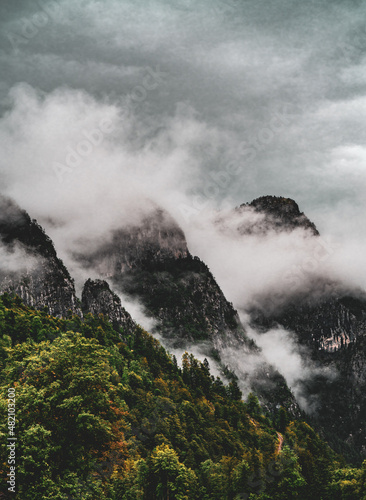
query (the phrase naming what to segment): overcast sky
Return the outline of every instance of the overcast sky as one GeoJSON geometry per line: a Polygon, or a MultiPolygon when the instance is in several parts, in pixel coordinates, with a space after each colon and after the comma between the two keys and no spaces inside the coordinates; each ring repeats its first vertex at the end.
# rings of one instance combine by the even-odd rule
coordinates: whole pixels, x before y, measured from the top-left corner
{"type": "Polygon", "coordinates": [[[67,222],[70,232],[117,226],[143,195],[167,207],[184,227],[189,240],[192,222],[204,209],[234,206],[266,194],[293,197],[325,237],[334,236],[353,243],[347,258],[363,254],[365,244],[366,116],[366,3],[361,1],[313,0],[148,0],[139,2],[124,0],[56,0],[50,1],[14,0],[0,3],[0,140],[1,144],[0,169],[1,190],[12,196],[56,238],[51,228],[67,222]]]}

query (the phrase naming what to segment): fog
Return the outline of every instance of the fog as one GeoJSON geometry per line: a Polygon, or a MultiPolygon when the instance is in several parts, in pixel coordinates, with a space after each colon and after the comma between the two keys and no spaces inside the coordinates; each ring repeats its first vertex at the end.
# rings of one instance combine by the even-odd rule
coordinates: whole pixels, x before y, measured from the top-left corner
{"type": "Polygon", "coordinates": [[[270,225],[267,229],[264,223],[264,216],[249,207],[240,212],[229,211],[219,212],[206,211],[198,217],[192,217],[188,234],[188,245],[192,252],[199,255],[209,266],[228,299],[233,302],[236,308],[245,309],[260,304],[261,299],[271,296],[271,307],[279,307],[295,294],[304,295],[308,292],[316,293],[319,299],[323,293],[329,293],[329,287],[347,289],[366,288],[366,263],[363,253],[363,235],[358,239],[342,239],[336,236],[315,236],[311,230],[299,227],[290,231],[285,228],[278,228],[270,225]],[[319,285],[320,281],[329,284],[323,290],[319,285]],[[250,233],[240,234],[240,229],[246,228],[250,233]]]}
{"type": "Polygon", "coordinates": [[[7,278],[12,279],[12,273],[25,273],[29,272],[35,268],[39,263],[38,259],[30,255],[25,250],[21,245],[15,245],[10,251],[9,247],[4,245],[0,242],[0,272],[2,279],[7,278]]]}

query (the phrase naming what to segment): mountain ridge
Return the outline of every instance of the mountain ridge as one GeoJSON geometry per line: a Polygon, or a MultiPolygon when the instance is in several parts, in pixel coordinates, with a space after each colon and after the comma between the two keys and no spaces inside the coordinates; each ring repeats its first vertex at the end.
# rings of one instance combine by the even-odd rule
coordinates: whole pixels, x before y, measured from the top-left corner
{"type": "MultiPolygon", "coordinates": [[[[4,247],[10,254],[18,243],[27,255],[34,257],[43,264],[26,273],[0,274],[0,290],[17,294],[30,306],[41,309],[46,306],[51,314],[61,317],[72,315],[102,314],[123,331],[132,331],[136,326],[129,314],[123,309],[118,293],[139,301],[144,306],[146,314],[155,320],[155,330],[173,347],[183,347],[192,341],[205,346],[205,354],[219,361],[226,348],[243,356],[259,355],[260,350],[248,336],[233,305],[227,300],[206,264],[190,254],[183,232],[171,216],[161,209],[157,209],[138,226],[117,230],[97,249],[76,257],[85,271],[91,270],[101,279],[87,281],[84,286],[81,303],[76,297],[73,280],[57,254],[52,242],[41,227],[14,203],[1,197],[0,238],[4,247]]],[[[304,382],[304,394],[310,397],[316,395],[321,401],[320,409],[314,420],[330,440],[341,425],[340,441],[334,448],[342,451],[348,442],[356,454],[349,454],[356,461],[366,454],[366,428],[362,419],[366,406],[362,394],[366,389],[366,378],[361,373],[366,363],[363,349],[366,330],[366,302],[359,292],[330,286],[329,291],[319,296],[317,283],[308,289],[309,303],[305,295],[291,296],[278,311],[256,309],[248,310],[252,324],[264,335],[269,329],[280,325],[287,330],[295,333],[298,341],[310,349],[312,359],[327,367],[333,368],[342,376],[341,382],[315,378],[304,382]],[[346,413],[351,406],[354,413],[352,417],[346,413]],[[337,387],[341,387],[341,396],[336,395],[337,387]],[[317,299],[313,300],[313,291],[317,299]]],[[[301,212],[297,204],[288,198],[266,196],[234,209],[239,227],[241,214],[247,215],[248,209],[261,215],[259,232],[308,230],[313,238],[320,236],[314,224],[301,212]]],[[[238,376],[257,391],[264,408],[275,415],[277,405],[284,406],[293,417],[301,415],[298,405],[282,376],[273,367],[264,363],[255,372],[239,371],[236,376],[234,366],[227,366],[229,375],[235,380],[238,376]]],[[[241,235],[243,244],[252,233],[242,230],[241,235]]]]}

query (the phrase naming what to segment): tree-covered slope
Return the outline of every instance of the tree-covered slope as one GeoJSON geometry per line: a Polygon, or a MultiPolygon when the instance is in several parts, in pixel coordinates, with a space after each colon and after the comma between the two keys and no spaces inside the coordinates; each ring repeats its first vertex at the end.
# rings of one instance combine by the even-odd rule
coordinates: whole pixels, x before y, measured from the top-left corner
{"type": "MultiPolygon", "coordinates": [[[[87,272],[96,273],[108,280],[113,291],[124,295],[142,305],[145,314],[154,321],[153,332],[161,335],[170,347],[184,349],[193,344],[197,345],[206,356],[213,358],[220,362],[223,350],[230,349],[247,361],[241,364],[241,372],[236,374],[242,384],[256,390],[261,400],[269,408],[274,408],[279,404],[283,405],[294,414],[299,413],[299,407],[284,378],[262,358],[253,370],[251,362],[255,357],[259,357],[259,350],[253,341],[249,339],[234,307],[226,298],[207,265],[197,257],[193,257],[188,250],[185,235],[175,220],[164,210],[155,207],[145,218],[126,227],[117,229],[107,237],[88,246],[84,245],[83,252],[73,256],[87,272]]],[[[226,363],[232,372],[235,368],[230,358],[226,363]]]]}
{"type": "MultiPolygon", "coordinates": [[[[282,407],[272,419],[264,414],[254,394],[244,402],[234,380],[227,386],[210,375],[208,363],[200,363],[192,355],[184,354],[181,368],[156,340],[138,326],[131,329],[116,329],[101,315],[60,319],[24,306],[19,299],[4,295],[0,301],[0,338],[1,388],[0,411],[1,452],[0,465],[2,477],[6,477],[8,467],[7,388],[14,388],[16,396],[16,497],[23,500],[47,500],[202,499],[322,499],[348,498],[361,499],[365,497],[365,469],[349,469],[304,421],[293,421],[282,407]]],[[[3,480],[0,491],[8,498],[7,485],[3,480]]]]}
{"type": "MultiPolygon", "coordinates": [[[[246,335],[237,313],[228,301],[208,268],[202,261],[189,253],[184,233],[168,213],[154,205],[145,217],[132,218],[128,226],[116,230],[99,240],[91,233],[89,246],[83,242],[84,253],[77,256],[77,260],[94,275],[104,276],[109,282],[101,280],[87,280],[82,291],[81,304],[75,295],[74,283],[63,263],[57,256],[53,243],[44,230],[10,199],[0,197],[0,251],[14,260],[12,272],[0,258],[0,292],[17,293],[26,304],[41,310],[45,308],[54,316],[65,317],[71,314],[104,313],[116,326],[132,327],[133,321],[128,312],[123,309],[120,299],[115,292],[126,294],[143,306],[145,313],[153,318],[156,331],[175,347],[184,348],[191,342],[199,342],[206,355],[219,360],[223,347],[238,350],[245,356],[258,355],[258,349],[246,335]]],[[[268,364],[261,363],[258,370],[243,370],[238,376],[247,386],[254,387],[263,402],[274,409],[279,403],[294,413],[298,412],[298,406],[283,377],[268,364]]],[[[221,364],[221,369],[228,369],[221,364]]]]}

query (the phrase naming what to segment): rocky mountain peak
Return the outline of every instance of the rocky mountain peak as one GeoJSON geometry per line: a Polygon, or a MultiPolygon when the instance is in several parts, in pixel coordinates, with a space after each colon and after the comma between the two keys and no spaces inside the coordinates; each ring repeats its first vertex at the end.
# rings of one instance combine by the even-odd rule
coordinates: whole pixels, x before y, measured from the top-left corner
{"type": "Polygon", "coordinates": [[[240,213],[251,207],[257,213],[265,215],[263,229],[272,229],[284,231],[291,231],[297,228],[304,228],[309,230],[315,235],[319,235],[319,234],[314,223],[309,220],[304,213],[300,211],[298,204],[293,199],[277,196],[262,196],[249,203],[245,203],[241,205],[235,210],[240,213]]]}
{"type": "MultiPolygon", "coordinates": [[[[158,323],[156,327],[164,336],[194,340],[213,339],[219,343],[226,333],[241,330],[240,322],[237,313],[227,300],[207,267],[200,259],[192,257],[188,250],[184,233],[175,220],[164,209],[156,208],[137,225],[122,228],[114,232],[110,238],[101,244],[99,248],[91,253],[86,249],[84,253],[76,256],[77,261],[88,270],[98,273],[101,278],[108,280],[115,291],[125,294],[142,303],[148,316],[153,317],[158,323]]],[[[87,293],[92,286],[94,293],[102,287],[101,283],[87,284],[87,293]]]]}
{"type": "Polygon", "coordinates": [[[117,328],[121,327],[125,330],[129,331],[133,330],[136,326],[129,313],[122,307],[120,298],[111,290],[107,282],[103,280],[94,280],[88,279],[85,284],[82,293],[82,310],[84,314],[90,313],[94,315],[102,314],[107,317],[112,324],[117,328]]]}
{"type": "Polygon", "coordinates": [[[74,258],[84,267],[98,272],[100,276],[109,278],[119,273],[172,259],[188,257],[189,253],[184,233],[174,219],[163,209],[157,208],[148,215],[142,218],[139,224],[127,225],[115,230],[101,243],[97,249],[89,253],[87,247],[81,252],[74,254],[74,258]]]}
{"type": "Polygon", "coordinates": [[[295,217],[301,215],[298,204],[292,199],[279,196],[266,195],[255,199],[247,205],[254,207],[257,211],[264,211],[282,214],[290,214],[295,217]]]}
{"type": "MultiPolygon", "coordinates": [[[[56,252],[52,240],[48,237],[43,229],[35,219],[31,219],[27,212],[21,209],[13,200],[0,194],[0,234],[1,242],[10,249],[17,243],[22,245],[28,253],[33,253],[40,256],[57,258],[56,252]]],[[[68,271],[64,267],[64,272],[68,274],[68,271]]]]}
{"type": "Polygon", "coordinates": [[[75,314],[82,315],[75,293],[74,282],[64,264],[58,257],[52,241],[46,234],[41,226],[34,220],[12,200],[0,195],[0,235],[1,251],[6,258],[18,260],[19,270],[11,270],[0,267],[0,293],[8,292],[19,295],[25,304],[40,309],[47,307],[51,315],[60,316],[67,316],[70,311],[75,314]]]}

